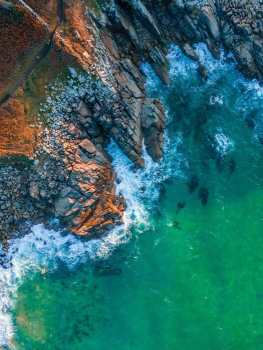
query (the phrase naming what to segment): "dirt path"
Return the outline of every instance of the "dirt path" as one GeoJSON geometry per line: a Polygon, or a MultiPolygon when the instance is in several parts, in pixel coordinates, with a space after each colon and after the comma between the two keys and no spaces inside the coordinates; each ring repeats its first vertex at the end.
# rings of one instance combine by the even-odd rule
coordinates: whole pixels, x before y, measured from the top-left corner
{"type": "Polygon", "coordinates": [[[53,39],[54,36],[56,32],[59,28],[63,21],[63,0],[57,0],[57,18],[58,18],[56,27],[54,31],[51,34],[49,42],[48,42],[38,55],[36,59],[34,61],[30,66],[15,83],[13,86],[2,100],[0,100],[0,106],[6,102],[12,95],[17,89],[18,87],[22,85],[24,81],[28,78],[31,73],[38,65],[47,55],[50,51],[52,47],[53,39]]]}

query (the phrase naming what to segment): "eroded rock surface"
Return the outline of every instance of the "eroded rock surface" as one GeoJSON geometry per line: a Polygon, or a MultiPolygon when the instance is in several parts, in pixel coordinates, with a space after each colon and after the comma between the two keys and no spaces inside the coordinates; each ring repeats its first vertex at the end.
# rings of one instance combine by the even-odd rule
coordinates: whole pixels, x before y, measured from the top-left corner
{"type": "MultiPolygon", "coordinates": [[[[194,49],[194,44],[204,42],[215,58],[219,58],[221,45],[228,51],[232,52],[238,63],[238,68],[247,78],[256,78],[262,83],[263,67],[263,1],[249,0],[141,0],[102,0],[100,7],[91,1],[69,0],[58,2],[46,0],[37,7],[31,0],[26,7],[23,1],[12,0],[13,8],[0,7],[1,14],[0,27],[5,29],[0,46],[9,51],[9,37],[11,46],[9,66],[3,49],[0,54],[0,61],[5,63],[0,68],[0,81],[2,92],[8,88],[30,63],[33,47],[38,51],[45,41],[50,39],[50,31],[56,29],[51,39],[50,51],[46,58],[45,75],[56,70],[61,75],[65,74],[61,67],[69,66],[71,72],[63,88],[53,87],[53,91],[41,108],[35,114],[49,116],[46,120],[48,128],[35,126],[39,117],[35,117],[34,142],[31,135],[31,147],[23,149],[21,142],[13,143],[11,134],[7,143],[5,132],[0,137],[1,142],[0,149],[12,153],[34,152],[35,165],[20,170],[17,183],[11,182],[12,191],[17,194],[8,198],[8,206],[3,201],[4,215],[0,216],[0,229],[5,240],[9,232],[22,225],[24,220],[35,220],[50,215],[57,217],[70,232],[90,238],[102,237],[117,224],[121,223],[126,204],[124,199],[115,195],[116,175],[106,148],[112,138],[137,168],[144,167],[142,147],[144,140],[147,151],[154,161],[159,161],[162,156],[163,133],[165,125],[165,112],[160,100],[147,98],[144,86],[144,78],[140,70],[141,63],[147,60],[164,84],[169,84],[169,63],[166,57],[170,43],[177,43],[188,58],[199,62],[199,58],[194,49]],[[26,26],[20,46],[15,46],[20,39],[14,34],[19,32],[21,26],[26,26]],[[56,26],[58,18],[65,21],[62,26],[56,26]],[[12,146],[18,144],[17,152],[12,146]],[[15,20],[18,13],[22,16],[15,20]]],[[[36,68],[33,80],[29,78],[15,96],[18,102],[8,101],[20,106],[27,90],[31,91],[44,85],[44,78],[40,68],[36,68]]],[[[7,168],[11,178],[15,177],[17,166],[2,166],[0,195],[6,196],[5,173],[7,168]]],[[[209,79],[205,67],[200,64],[198,70],[205,80],[209,79]]],[[[33,109],[29,99],[26,112],[19,110],[24,116],[33,109]]],[[[3,104],[0,118],[4,118],[7,108],[3,104]]]]}

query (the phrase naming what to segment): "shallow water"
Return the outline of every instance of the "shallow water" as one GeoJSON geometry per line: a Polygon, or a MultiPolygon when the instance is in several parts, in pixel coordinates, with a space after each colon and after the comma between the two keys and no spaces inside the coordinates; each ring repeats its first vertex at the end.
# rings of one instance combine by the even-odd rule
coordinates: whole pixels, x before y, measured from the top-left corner
{"type": "Polygon", "coordinates": [[[125,216],[125,227],[115,231],[103,241],[82,244],[70,236],[62,238],[55,232],[48,232],[41,226],[33,227],[33,233],[22,240],[18,252],[14,253],[13,268],[3,272],[4,279],[0,285],[1,300],[0,307],[1,326],[0,345],[8,341],[10,349],[51,349],[80,350],[85,349],[188,350],[235,350],[262,349],[263,329],[263,166],[262,125],[263,89],[255,82],[249,82],[240,75],[230,57],[215,61],[202,44],[196,48],[208,70],[209,80],[205,83],[196,71],[196,64],[183,56],[175,46],[170,54],[171,68],[171,85],[164,88],[147,65],[142,67],[147,77],[147,88],[150,96],[160,98],[166,107],[168,119],[164,149],[164,156],[160,165],[154,164],[146,155],[146,168],[135,174],[130,170],[131,164],[113,143],[108,150],[114,157],[114,165],[122,183],[116,187],[127,198],[128,210],[125,216]],[[41,274],[43,267],[48,273],[41,274]]]}

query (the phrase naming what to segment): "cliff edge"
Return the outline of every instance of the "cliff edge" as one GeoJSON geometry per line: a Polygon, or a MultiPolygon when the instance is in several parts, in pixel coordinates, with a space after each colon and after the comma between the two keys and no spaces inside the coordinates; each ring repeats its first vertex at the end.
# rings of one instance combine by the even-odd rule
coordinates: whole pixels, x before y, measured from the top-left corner
{"type": "Polygon", "coordinates": [[[121,224],[126,205],[124,198],[116,195],[115,188],[116,174],[111,164],[111,158],[106,149],[112,138],[134,164],[135,170],[144,166],[142,146],[144,141],[147,151],[154,161],[158,162],[162,156],[163,133],[165,126],[165,112],[160,100],[147,98],[144,86],[144,78],[140,68],[142,62],[149,62],[156,74],[165,84],[169,84],[169,63],[166,57],[171,43],[179,45],[184,54],[199,63],[198,70],[205,80],[209,78],[194,49],[194,44],[204,42],[215,58],[219,58],[221,45],[228,52],[232,52],[238,64],[238,68],[247,78],[263,80],[263,1],[249,0],[188,0],[101,0],[97,1],[63,0],[47,0],[40,2],[16,0],[0,1],[1,50],[0,55],[0,208],[0,225],[1,241],[7,249],[7,240],[14,231],[26,232],[26,222],[43,222],[48,217],[55,217],[71,232],[89,239],[103,236],[116,225],[121,224]]]}

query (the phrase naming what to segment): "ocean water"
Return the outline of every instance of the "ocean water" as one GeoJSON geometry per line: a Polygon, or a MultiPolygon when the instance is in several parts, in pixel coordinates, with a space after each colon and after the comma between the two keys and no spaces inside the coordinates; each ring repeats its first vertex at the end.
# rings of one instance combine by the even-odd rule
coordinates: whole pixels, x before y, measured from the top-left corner
{"type": "Polygon", "coordinates": [[[31,234],[14,243],[8,257],[12,264],[11,268],[1,270],[0,289],[0,349],[31,350],[126,350],[261,350],[263,342],[263,113],[263,90],[256,81],[248,81],[241,76],[232,57],[222,55],[219,61],[214,60],[203,44],[195,48],[207,68],[209,79],[206,83],[196,71],[196,64],[182,55],[178,47],[172,47],[169,57],[171,64],[171,85],[165,88],[146,64],[143,68],[149,96],[161,99],[167,111],[167,126],[165,134],[164,155],[160,165],[153,163],[145,153],[146,167],[135,174],[131,169],[131,163],[113,142],[108,148],[114,159],[114,165],[122,183],[116,187],[127,199],[128,209],[125,215],[125,225],[115,230],[104,240],[82,243],[69,235],[62,237],[59,232],[49,231],[40,225],[33,227],[31,234]]]}

